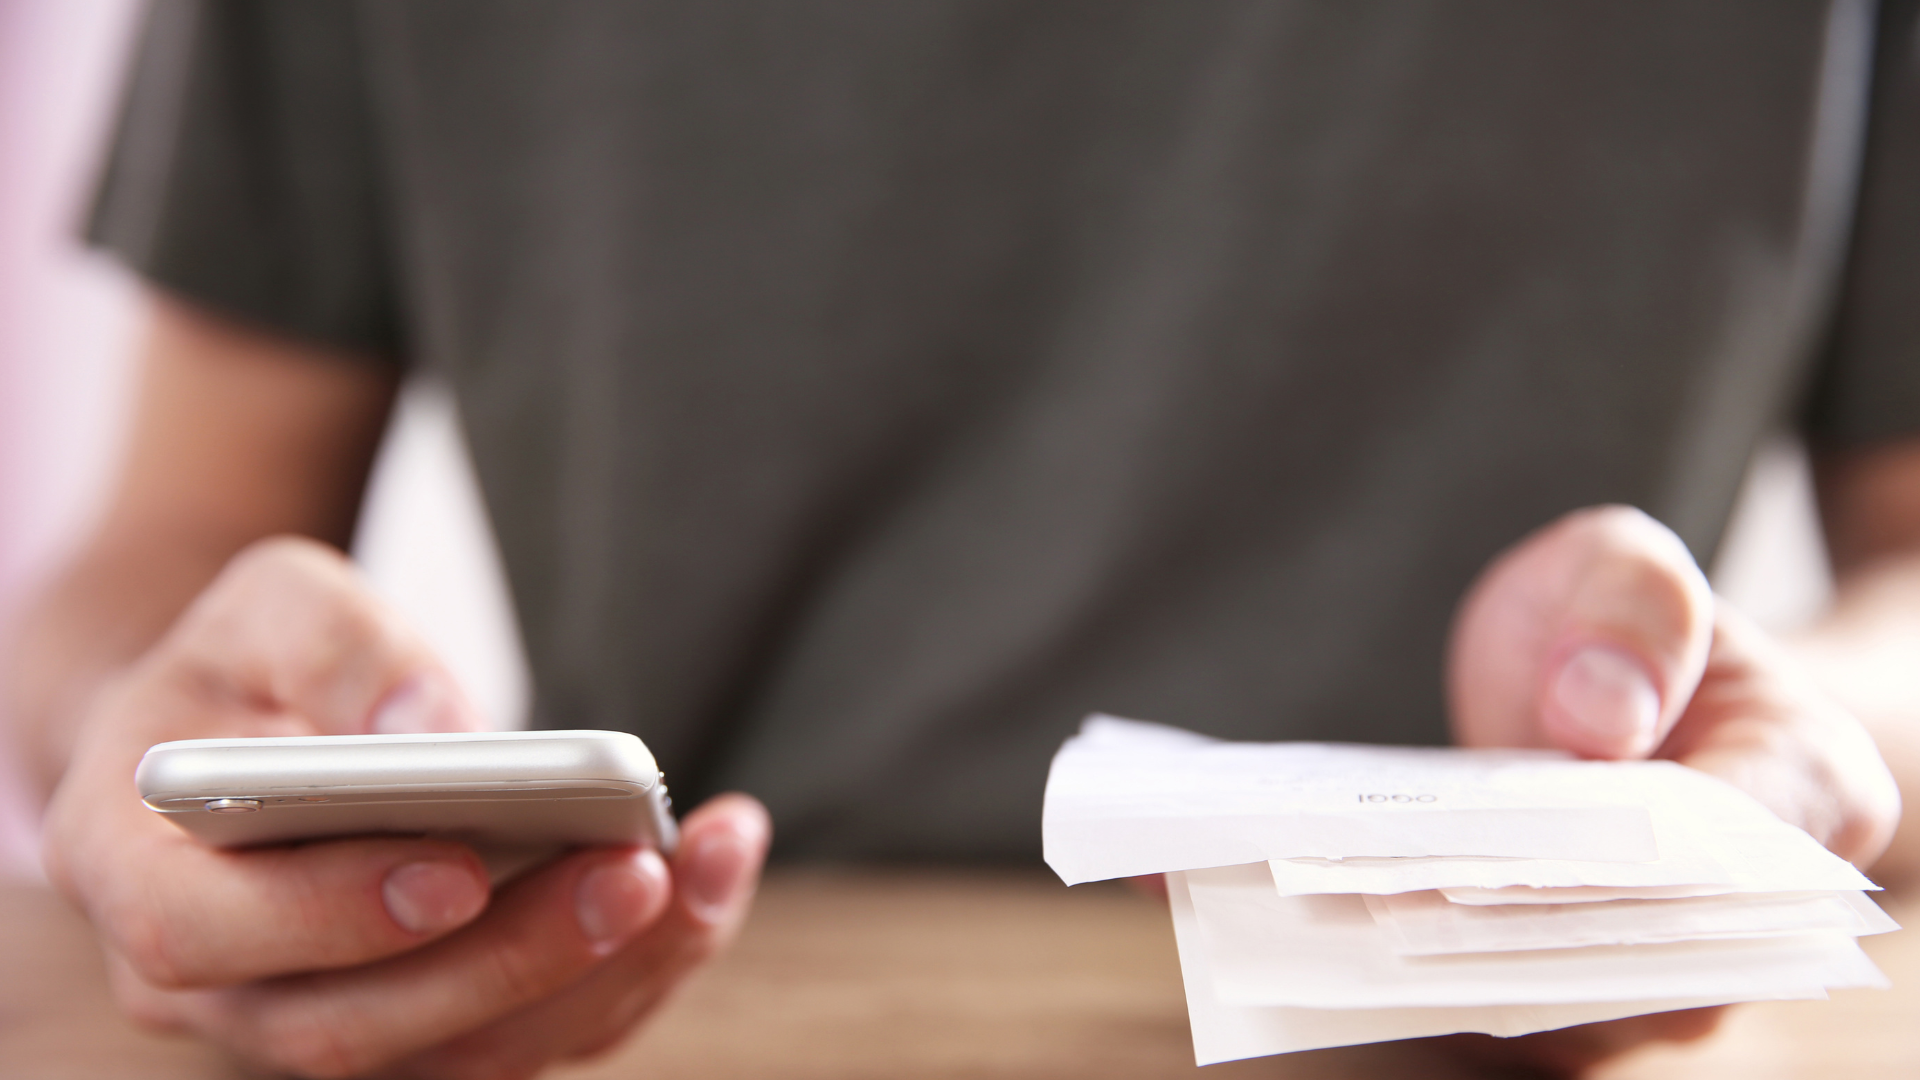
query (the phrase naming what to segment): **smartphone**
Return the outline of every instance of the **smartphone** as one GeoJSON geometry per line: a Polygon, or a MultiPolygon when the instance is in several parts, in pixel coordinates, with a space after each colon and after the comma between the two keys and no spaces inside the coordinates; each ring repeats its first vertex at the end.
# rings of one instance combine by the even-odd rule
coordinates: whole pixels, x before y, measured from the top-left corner
{"type": "Polygon", "coordinates": [[[632,734],[594,730],[535,731],[182,740],[149,748],[136,770],[136,786],[145,805],[205,842],[224,848],[370,834],[428,834],[460,840],[475,845],[496,875],[570,846],[642,843],[671,854],[678,834],[663,777],[645,744],[632,734]]]}

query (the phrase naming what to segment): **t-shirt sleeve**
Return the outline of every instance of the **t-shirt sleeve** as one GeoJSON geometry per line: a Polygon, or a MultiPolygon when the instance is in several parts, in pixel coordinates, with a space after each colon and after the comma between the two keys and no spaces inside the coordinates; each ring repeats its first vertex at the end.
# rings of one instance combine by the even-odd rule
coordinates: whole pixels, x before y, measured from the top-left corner
{"type": "Polygon", "coordinates": [[[1840,446],[1864,444],[1920,434],[1920,23],[1914,16],[1920,4],[1901,2],[1884,5],[1876,56],[1875,82],[1853,243],[1825,359],[1814,386],[1806,416],[1807,435],[1817,444],[1840,446]]]}
{"type": "Polygon", "coordinates": [[[135,54],[122,114],[88,227],[89,239],[114,253],[159,289],[264,328],[398,362],[404,345],[381,187],[376,135],[351,4],[303,0],[157,0],[135,54]]]}

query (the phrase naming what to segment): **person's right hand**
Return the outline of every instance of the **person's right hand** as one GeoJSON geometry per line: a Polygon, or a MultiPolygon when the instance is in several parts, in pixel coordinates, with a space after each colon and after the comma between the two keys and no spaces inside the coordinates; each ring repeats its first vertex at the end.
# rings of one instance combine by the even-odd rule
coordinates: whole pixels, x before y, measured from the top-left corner
{"type": "Polygon", "coordinates": [[[126,1011],[144,1022],[194,1031],[257,1065],[303,1076],[528,1077],[551,1061],[591,1054],[614,1045],[692,969],[733,936],[746,915],[770,837],[766,811],[745,795],[720,796],[687,816],[672,865],[651,849],[588,849],[566,855],[491,892],[479,860],[464,845],[422,838],[357,838],[233,852],[205,847],[142,805],[134,789],[134,768],[149,745],[174,739],[475,729],[478,725],[446,672],[422,642],[368,592],[342,557],[311,541],[272,540],[243,551],[144,658],[98,692],[49,810],[44,844],[50,877],[91,919],[106,952],[116,996],[126,1011]]]}

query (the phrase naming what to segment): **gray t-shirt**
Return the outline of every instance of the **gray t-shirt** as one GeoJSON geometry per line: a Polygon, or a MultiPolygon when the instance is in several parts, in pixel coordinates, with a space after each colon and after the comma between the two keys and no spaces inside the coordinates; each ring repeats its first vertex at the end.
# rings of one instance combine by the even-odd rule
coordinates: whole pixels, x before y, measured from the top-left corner
{"type": "Polygon", "coordinates": [[[815,857],[1024,857],[1037,852],[1040,792],[1051,751],[1090,709],[1157,719],[1231,737],[1442,742],[1441,654],[1455,599],[1495,552],[1568,509],[1606,501],[1641,505],[1710,556],[1755,439],[1784,419],[1833,444],[1890,438],[1920,427],[1920,112],[1911,5],[1780,3],[1257,3],[704,0],[700,3],[236,1],[161,5],[147,36],[93,232],[159,286],[242,319],[441,375],[456,390],[530,650],[540,726],[628,728],[648,740],[680,793],[743,787],[771,804],[785,854],[815,857]]]}

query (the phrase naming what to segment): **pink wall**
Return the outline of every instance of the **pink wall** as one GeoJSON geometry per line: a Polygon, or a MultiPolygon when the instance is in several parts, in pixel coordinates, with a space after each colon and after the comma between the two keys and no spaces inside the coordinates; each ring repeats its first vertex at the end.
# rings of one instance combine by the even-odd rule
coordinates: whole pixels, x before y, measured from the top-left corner
{"type": "MultiPolygon", "coordinates": [[[[98,499],[116,447],[129,380],[128,350],[139,325],[139,308],[131,284],[111,263],[85,250],[74,238],[96,164],[98,147],[114,107],[124,48],[137,16],[138,0],[0,0],[0,633],[87,519],[98,499]]],[[[37,872],[31,815],[4,759],[0,759],[0,872],[37,872]]]]}

